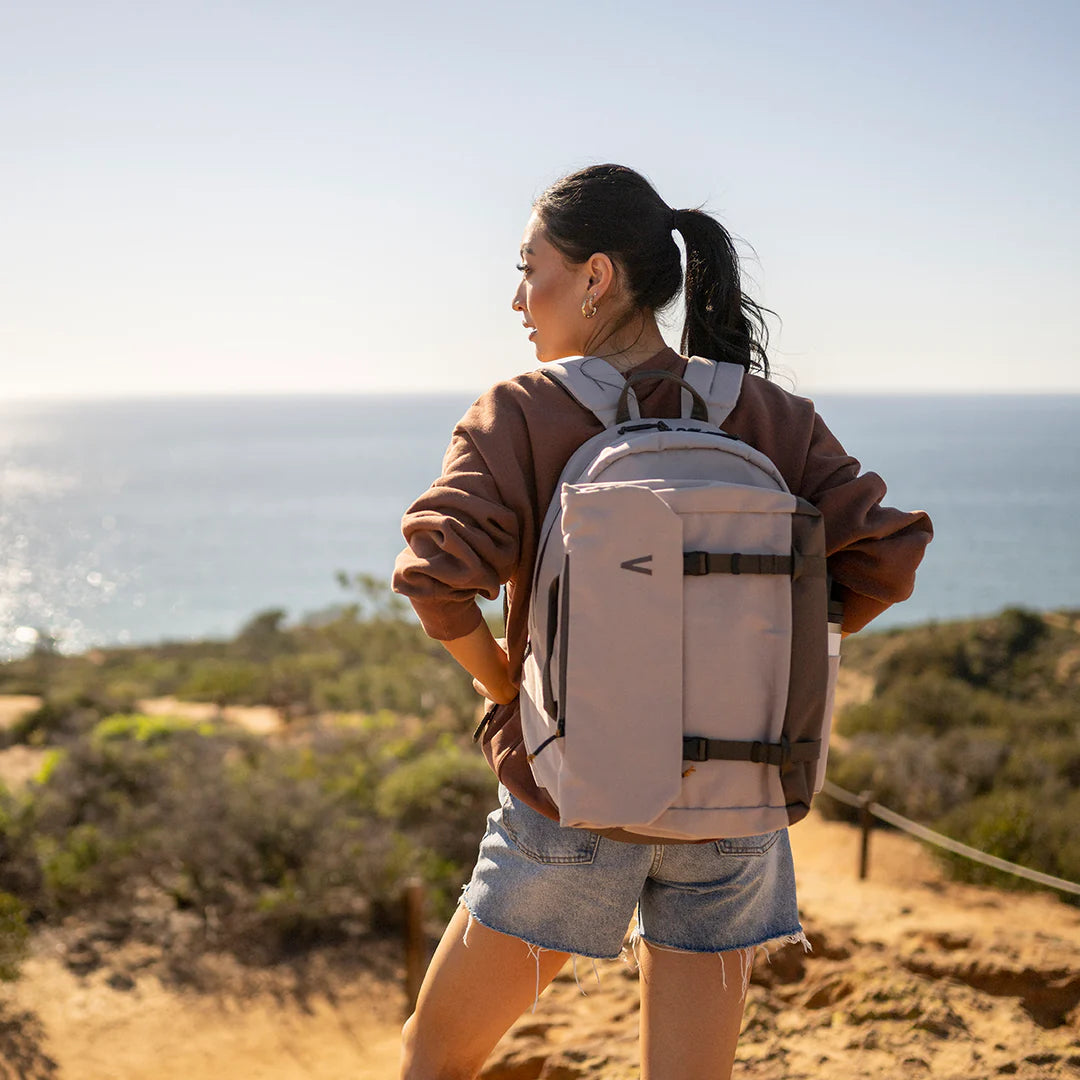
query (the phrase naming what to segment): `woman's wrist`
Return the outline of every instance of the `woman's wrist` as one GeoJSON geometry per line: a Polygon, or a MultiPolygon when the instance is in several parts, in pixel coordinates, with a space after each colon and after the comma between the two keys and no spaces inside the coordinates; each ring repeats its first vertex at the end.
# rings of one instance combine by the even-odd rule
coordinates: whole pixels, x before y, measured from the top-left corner
{"type": "Polygon", "coordinates": [[[519,695],[519,688],[508,680],[498,688],[488,686],[474,679],[474,689],[486,699],[494,704],[509,704],[519,695]]]}

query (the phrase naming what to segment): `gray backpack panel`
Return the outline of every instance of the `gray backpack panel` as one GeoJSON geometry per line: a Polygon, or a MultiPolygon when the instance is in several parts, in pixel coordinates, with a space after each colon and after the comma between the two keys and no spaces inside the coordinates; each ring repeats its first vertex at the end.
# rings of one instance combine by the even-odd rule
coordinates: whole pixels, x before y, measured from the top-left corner
{"type": "Polygon", "coordinates": [[[568,461],[542,528],[530,608],[530,645],[524,667],[521,701],[522,729],[536,781],[550,792],[564,824],[677,840],[758,834],[803,817],[823,776],[823,729],[830,690],[823,525],[816,509],[791,494],[771,460],[707,421],[714,413],[725,418],[737,399],[743,369],[694,358],[687,367],[680,421],[642,421],[631,386],[602,359],[593,357],[546,365],[544,369],[607,425],[568,461]]]}

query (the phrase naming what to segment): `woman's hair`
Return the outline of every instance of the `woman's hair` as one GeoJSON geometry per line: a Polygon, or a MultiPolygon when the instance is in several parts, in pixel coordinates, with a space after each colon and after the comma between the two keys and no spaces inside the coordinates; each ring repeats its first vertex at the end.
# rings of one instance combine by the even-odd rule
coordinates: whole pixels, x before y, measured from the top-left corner
{"type": "Polygon", "coordinates": [[[606,253],[624,273],[633,309],[657,312],[673,300],[684,285],[680,253],[671,231],[678,229],[686,245],[685,323],[681,341],[681,352],[741,364],[747,371],[756,370],[768,377],[767,331],[761,307],[742,293],[738,257],[729,233],[714,218],[697,209],[672,210],[644,177],[628,167],[605,164],[590,166],[557,181],[539,197],[533,207],[550,243],[573,263],[582,263],[595,253],[606,253]]]}

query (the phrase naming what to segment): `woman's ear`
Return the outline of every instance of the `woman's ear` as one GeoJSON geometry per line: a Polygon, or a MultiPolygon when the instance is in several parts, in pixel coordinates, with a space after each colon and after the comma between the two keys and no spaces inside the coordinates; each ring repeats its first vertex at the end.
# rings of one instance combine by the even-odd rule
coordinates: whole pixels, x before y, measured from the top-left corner
{"type": "Polygon", "coordinates": [[[609,256],[603,253],[594,253],[587,261],[589,279],[588,286],[590,291],[598,302],[614,285],[615,267],[609,256]]]}

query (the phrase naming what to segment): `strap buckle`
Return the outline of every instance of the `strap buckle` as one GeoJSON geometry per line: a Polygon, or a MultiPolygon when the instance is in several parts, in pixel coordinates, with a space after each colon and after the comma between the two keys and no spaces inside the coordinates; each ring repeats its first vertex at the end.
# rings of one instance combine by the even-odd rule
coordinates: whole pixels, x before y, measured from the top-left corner
{"type": "Polygon", "coordinates": [[[703,576],[709,574],[708,557],[708,553],[704,551],[692,551],[683,553],[684,563],[683,574],[689,576],[703,576]]]}
{"type": "Polygon", "coordinates": [[[708,740],[703,737],[690,737],[688,736],[683,738],[683,760],[697,762],[703,762],[708,760],[708,740]]]}

